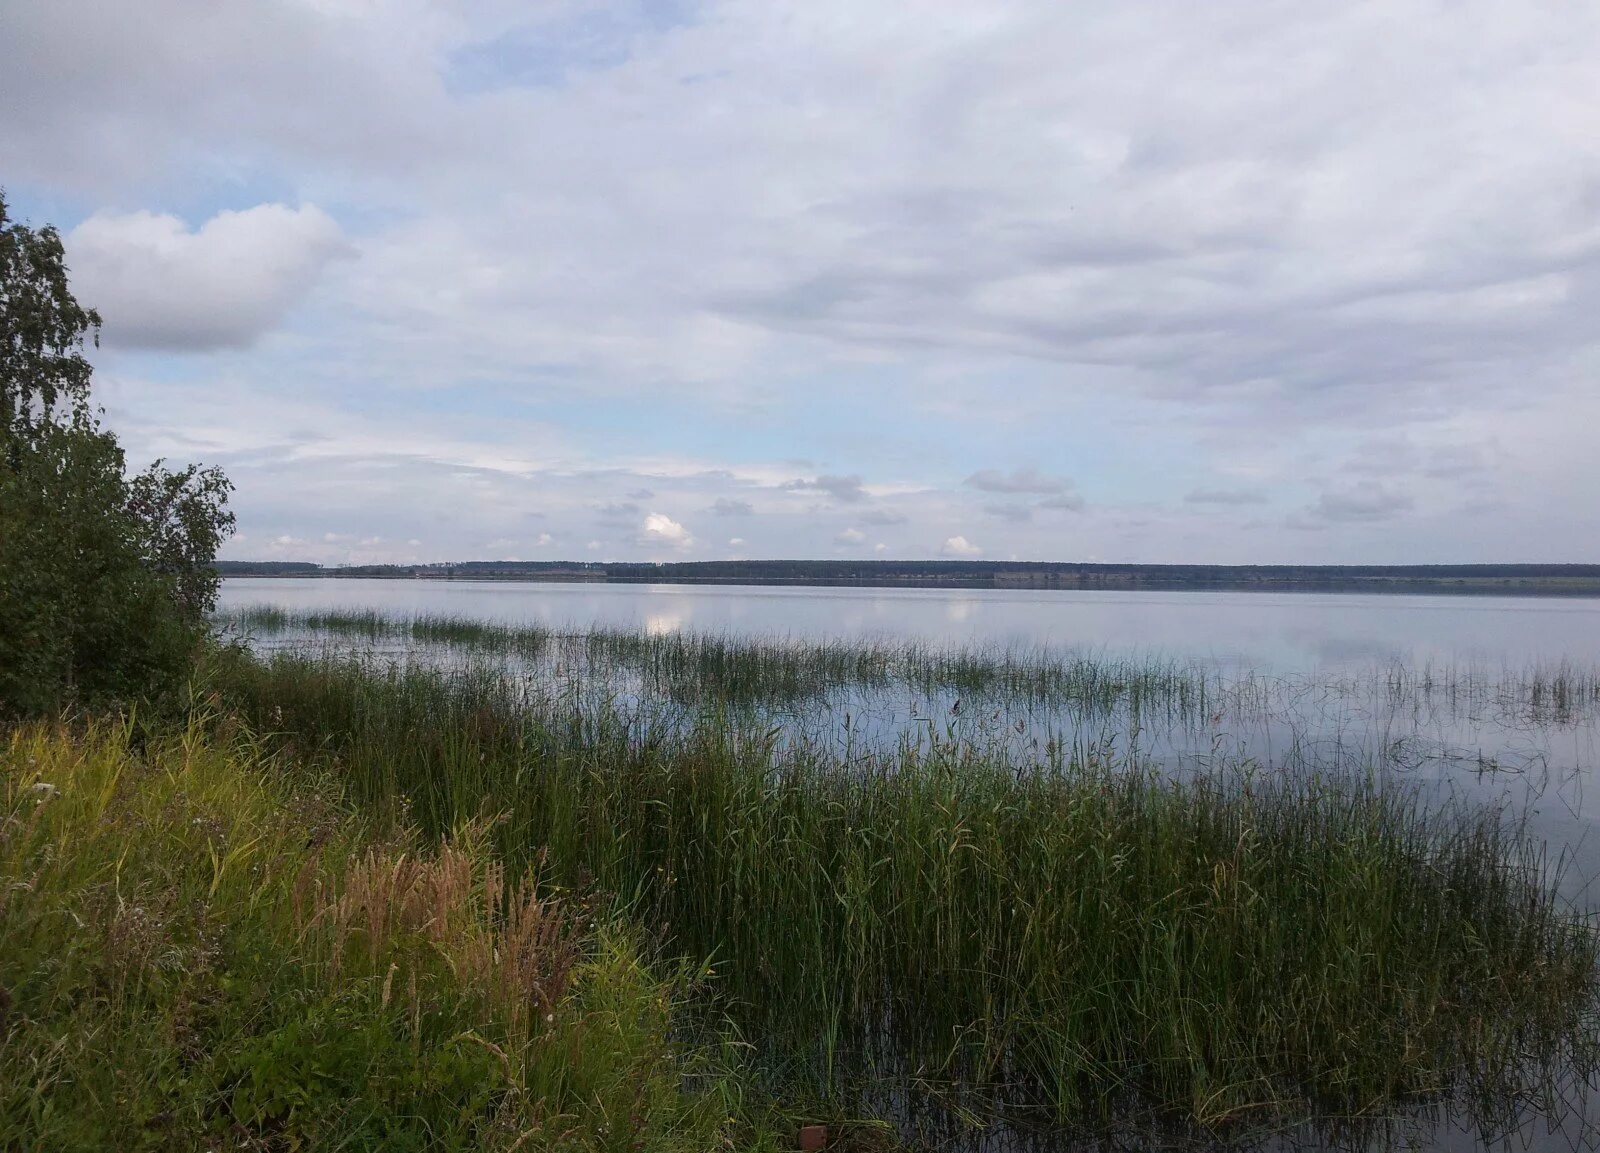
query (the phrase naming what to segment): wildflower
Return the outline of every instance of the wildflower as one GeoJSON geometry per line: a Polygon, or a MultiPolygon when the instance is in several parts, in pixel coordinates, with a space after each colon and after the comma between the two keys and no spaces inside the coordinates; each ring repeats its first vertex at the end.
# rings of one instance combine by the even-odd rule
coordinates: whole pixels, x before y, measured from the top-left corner
{"type": "Polygon", "coordinates": [[[58,787],[51,783],[43,781],[33,782],[28,791],[39,795],[41,800],[57,795],[59,791],[58,787]]]}

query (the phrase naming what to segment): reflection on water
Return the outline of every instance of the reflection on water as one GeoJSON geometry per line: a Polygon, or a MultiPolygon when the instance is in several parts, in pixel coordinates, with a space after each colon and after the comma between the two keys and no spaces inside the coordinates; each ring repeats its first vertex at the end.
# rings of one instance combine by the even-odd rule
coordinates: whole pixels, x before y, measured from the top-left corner
{"type": "Polygon", "coordinates": [[[970,620],[978,610],[978,606],[975,601],[969,598],[951,599],[947,605],[945,611],[946,620],[953,624],[961,624],[970,620]]]}
{"type": "Polygon", "coordinates": [[[668,635],[682,631],[685,626],[685,619],[683,615],[657,612],[649,615],[644,619],[645,631],[648,636],[656,637],[668,635]]]}

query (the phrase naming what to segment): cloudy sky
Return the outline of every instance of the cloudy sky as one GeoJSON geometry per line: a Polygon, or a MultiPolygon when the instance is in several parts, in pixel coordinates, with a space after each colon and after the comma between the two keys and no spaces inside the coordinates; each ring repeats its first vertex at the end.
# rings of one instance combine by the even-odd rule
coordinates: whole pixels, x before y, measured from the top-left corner
{"type": "Polygon", "coordinates": [[[1586,0],[1141,2],[772,0],[738,3],[425,0],[16,0],[0,10],[0,176],[14,216],[62,227],[78,296],[104,313],[98,393],[133,457],[218,462],[236,481],[240,531],[225,555],[338,562],[481,558],[970,557],[1195,562],[1600,561],[1600,6],[1586,0]]]}

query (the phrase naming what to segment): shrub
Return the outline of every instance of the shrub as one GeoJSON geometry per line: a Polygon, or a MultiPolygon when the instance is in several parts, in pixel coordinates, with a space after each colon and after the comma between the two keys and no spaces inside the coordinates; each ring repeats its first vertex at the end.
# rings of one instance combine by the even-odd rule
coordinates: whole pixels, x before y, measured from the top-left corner
{"type": "Polygon", "coordinates": [[[9,223],[4,200],[0,197],[0,717],[40,715],[72,705],[168,696],[186,675],[218,588],[211,562],[235,522],[226,506],[230,483],[218,470],[191,466],[171,472],[159,461],[142,474],[128,479],[122,449],[89,402],[90,366],[84,354],[85,341],[98,332],[99,316],[77,304],[69,289],[60,239],[55,230],[9,223]]]}

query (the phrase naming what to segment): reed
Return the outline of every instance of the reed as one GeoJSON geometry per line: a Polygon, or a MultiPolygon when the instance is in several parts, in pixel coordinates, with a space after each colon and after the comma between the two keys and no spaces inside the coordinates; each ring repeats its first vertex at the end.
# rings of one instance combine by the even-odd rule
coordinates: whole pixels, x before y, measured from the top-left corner
{"type": "Polygon", "coordinates": [[[1312,696],[1429,717],[1487,721],[1508,729],[1591,724],[1600,714],[1600,668],[1567,661],[1495,668],[1465,665],[1385,665],[1306,678],[1243,673],[1226,677],[1216,669],[1151,653],[1127,656],[1047,648],[951,647],[882,638],[826,640],[688,632],[651,633],[624,629],[560,629],[534,624],[505,624],[447,615],[396,615],[367,610],[292,611],[264,604],[235,610],[216,618],[221,629],[260,639],[274,638],[308,646],[339,640],[359,648],[380,641],[457,663],[491,657],[552,680],[603,681],[696,708],[710,700],[732,708],[805,709],[866,697],[956,701],[1017,713],[1052,709],[1076,725],[1115,716],[1124,726],[1203,724],[1214,717],[1255,718],[1281,710],[1286,698],[1312,696]]]}
{"type": "Polygon", "coordinates": [[[1124,698],[1202,700],[1211,674],[1195,666],[1156,658],[1113,658],[1095,654],[1057,654],[1044,650],[946,648],[913,641],[878,639],[825,641],[687,632],[655,634],[622,629],[559,630],[533,624],[500,624],[468,618],[425,614],[402,616],[367,610],[291,611],[273,606],[254,606],[219,615],[220,627],[268,636],[281,634],[440,645],[485,655],[553,658],[601,670],[628,669],[669,691],[675,686],[729,700],[794,701],[849,687],[909,687],[924,691],[996,695],[1017,699],[1109,702],[1124,698]]]}
{"type": "MultiPolygon", "coordinates": [[[[1307,1116],[1371,1118],[1458,1093],[1479,1103],[1522,1100],[1594,1050],[1597,943],[1594,925],[1557,900],[1553,864],[1503,812],[1432,802],[1359,771],[1299,775],[1223,760],[1180,778],[1090,749],[1022,761],[956,738],[853,751],[784,740],[782,729],[714,702],[696,713],[662,700],[624,704],[597,688],[553,690],[495,667],[434,668],[287,655],[264,662],[236,655],[213,670],[213,691],[278,743],[324,766],[374,812],[400,806],[437,837],[465,820],[493,818],[497,850],[509,862],[539,860],[550,882],[628,910],[684,958],[710,959],[732,1010],[782,1083],[832,1093],[907,1081],[982,1094],[1061,1124],[1101,1124],[1146,1110],[1210,1133],[1307,1116]]],[[[654,660],[688,659],[690,650],[641,641],[654,660]]]]}

